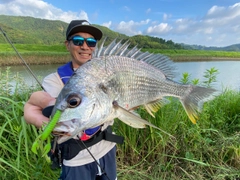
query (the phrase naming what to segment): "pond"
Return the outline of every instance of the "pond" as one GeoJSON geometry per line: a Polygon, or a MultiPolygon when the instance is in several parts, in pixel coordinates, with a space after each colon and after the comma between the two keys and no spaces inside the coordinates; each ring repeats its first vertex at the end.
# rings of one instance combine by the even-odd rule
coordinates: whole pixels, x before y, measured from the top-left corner
{"type": "MultiPolygon", "coordinates": [[[[208,69],[214,68],[218,70],[219,74],[217,76],[217,82],[212,84],[213,87],[219,90],[223,90],[223,89],[227,88],[235,90],[240,90],[240,71],[239,73],[240,65],[240,61],[227,61],[222,60],[220,61],[210,61],[188,62],[177,62],[175,63],[177,70],[178,74],[174,80],[179,81],[180,81],[182,77],[182,73],[186,72],[190,74],[190,79],[199,79],[201,83],[204,79],[204,72],[208,69]]],[[[55,65],[31,65],[30,67],[34,73],[38,78],[40,80],[47,75],[51,73],[56,71],[57,67],[61,65],[58,64],[53,64],[55,65]]],[[[32,85],[36,84],[37,82],[27,70],[26,67],[22,66],[11,66],[11,70],[12,74],[19,73],[19,75],[23,77],[27,84],[32,85]]],[[[4,70],[4,67],[1,67],[1,70],[4,70]]]]}

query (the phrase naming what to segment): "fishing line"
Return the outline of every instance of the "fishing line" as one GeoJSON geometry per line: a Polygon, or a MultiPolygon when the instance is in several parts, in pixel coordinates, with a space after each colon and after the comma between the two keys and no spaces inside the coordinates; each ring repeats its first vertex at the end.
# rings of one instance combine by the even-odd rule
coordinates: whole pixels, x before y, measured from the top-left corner
{"type": "MultiPolygon", "coordinates": [[[[27,69],[37,82],[44,91],[46,90],[44,88],[33,72],[26,62],[17,50],[11,41],[8,37],[6,33],[5,33],[1,27],[0,26],[0,30],[8,42],[12,47],[18,56],[22,61],[27,68],[27,69]]],[[[108,177],[106,172],[97,161],[96,159],[90,151],[83,141],[81,141],[81,142],[91,156],[94,160],[97,165],[101,170],[103,174],[107,177],[108,180],[110,180],[110,178],[108,177]]],[[[79,142],[77,140],[78,145],[80,146],[79,142]]],[[[79,136],[78,138],[80,139],[79,136]]]]}
{"type": "MultiPolygon", "coordinates": [[[[80,141],[88,152],[94,160],[97,165],[101,170],[103,174],[107,177],[108,180],[110,180],[110,179],[107,174],[106,172],[97,161],[97,160],[88,148],[85,143],[81,140],[80,141]]],[[[77,139],[76,141],[79,146],[80,146],[79,142],[77,139]]],[[[77,135],[78,139],[80,139],[79,135],[77,135]]]]}
{"type": "Polygon", "coordinates": [[[27,68],[28,72],[30,72],[30,73],[34,78],[43,90],[45,91],[45,90],[41,83],[35,75],[31,69],[26,62],[22,57],[13,44],[1,27],[0,26],[0,31],[1,31],[5,38],[12,47],[18,56],[22,61],[27,68]]]}

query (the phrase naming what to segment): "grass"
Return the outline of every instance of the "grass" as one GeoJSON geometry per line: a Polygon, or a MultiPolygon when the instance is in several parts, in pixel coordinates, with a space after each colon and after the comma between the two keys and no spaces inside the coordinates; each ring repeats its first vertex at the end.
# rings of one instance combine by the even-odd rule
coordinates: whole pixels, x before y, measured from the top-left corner
{"type": "Polygon", "coordinates": [[[201,50],[195,50],[171,49],[158,49],[160,50],[154,49],[144,49],[144,51],[147,51],[153,53],[160,53],[170,57],[175,61],[193,61],[210,60],[214,60],[225,59],[223,60],[230,59],[235,59],[239,60],[240,58],[240,52],[236,51],[219,51],[201,50]]]}
{"type": "MultiPolygon", "coordinates": [[[[129,180],[129,179],[136,180],[142,179],[149,180],[154,180],[159,179],[163,180],[192,179],[231,180],[236,180],[240,178],[240,110],[239,106],[240,98],[240,92],[225,89],[223,93],[212,101],[205,104],[199,120],[196,125],[192,124],[188,118],[182,106],[179,102],[172,98],[170,103],[163,107],[155,114],[156,118],[151,117],[143,108],[138,108],[138,113],[144,118],[174,136],[174,138],[157,130],[148,127],[144,129],[135,129],[123,124],[120,120],[115,120],[114,129],[116,133],[125,137],[124,145],[118,145],[117,155],[118,173],[118,179],[129,180]]],[[[37,156],[30,150],[33,142],[38,135],[38,130],[33,126],[25,123],[23,116],[23,107],[31,92],[36,91],[40,87],[28,87],[20,77],[9,78],[11,73],[7,68],[6,72],[1,72],[0,92],[0,177],[4,180],[41,179],[50,180],[58,178],[60,170],[51,171],[49,159],[46,157],[37,156]],[[9,81],[18,80],[17,87],[14,91],[9,81]]]]}
{"type": "MultiPolygon", "coordinates": [[[[29,64],[60,64],[68,62],[70,60],[70,56],[64,45],[46,45],[26,44],[14,44],[14,46],[25,61],[29,64]]],[[[10,44],[0,44],[0,65],[2,66],[21,65],[23,64],[21,60],[17,55],[16,53],[10,44]]]]}
{"type": "MultiPolygon", "coordinates": [[[[64,45],[49,45],[27,44],[14,44],[14,46],[20,54],[28,64],[50,64],[63,63],[68,62],[70,58],[69,53],[66,49],[64,45]]],[[[231,59],[240,60],[240,52],[226,51],[209,51],[199,50],[165,49],[143,49],[143,51],[148,51],[152,53],[160,53],[170,57],[174,61],[193,61],[210,60],[231,59]]],[[[15,65],[22,65],[21,61],[13,49],[10,44],[0,44],[0,66],[15,65]]]]}
{"type": "MultiPolygon", "coordinates": [[[[64,44],[60,45],[50,45],[34,44],[13,44],[16,49],[20,52],[40,52],[38,51],[45,52],[67,52],[66,48],[64,44]]],[[[6,44],[0,44],[0,52],[14,52],[13,48],[12,47],[9,43],[4,43],[6,44]]]]}

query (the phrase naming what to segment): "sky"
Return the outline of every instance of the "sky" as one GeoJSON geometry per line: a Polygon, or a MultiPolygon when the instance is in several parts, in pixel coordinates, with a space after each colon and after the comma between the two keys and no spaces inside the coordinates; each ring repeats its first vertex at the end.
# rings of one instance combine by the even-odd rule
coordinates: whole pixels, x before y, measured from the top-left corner
{"type": "Polygon", "coordinates": [[[173,41],[175,43],[183,43],[193,45],[213,46],[222,47],[240,43],[240,1],[232,0],[143,0],[70,0],[0,0],[0,15],[29,16],[37,18],[53,20],[60,20],[68,23],[74,19],[85,19],[94,24],[105,26],[112,30],[129,36],[138,35],[147,35],[173,41]]]}

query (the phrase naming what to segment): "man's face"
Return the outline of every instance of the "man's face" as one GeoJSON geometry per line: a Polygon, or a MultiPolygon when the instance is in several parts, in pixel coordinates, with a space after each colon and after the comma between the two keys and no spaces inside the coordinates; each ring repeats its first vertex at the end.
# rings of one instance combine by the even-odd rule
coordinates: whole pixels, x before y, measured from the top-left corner
{"type": "MultiPolygon", "coordinates": [[[[73,68],[77,68],[86,62],[91,59],[93,51],[94,51],[95,47],[89,47],[86,42],[85,40],[83,44],[84,45],[78,46],[74,45],[73,41],[72,40],[70,41],[65,41],[65,44],[67,49],[70,53],[72,60],[73,68]]],[[[91,34],[83,32],[79,32],[79,33],[74,34],[69,38],[76,36],[80,36],[84,38],[94,38],[91,34]]]]}

